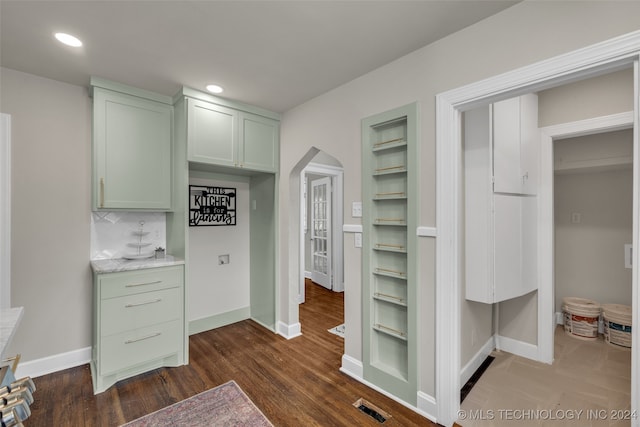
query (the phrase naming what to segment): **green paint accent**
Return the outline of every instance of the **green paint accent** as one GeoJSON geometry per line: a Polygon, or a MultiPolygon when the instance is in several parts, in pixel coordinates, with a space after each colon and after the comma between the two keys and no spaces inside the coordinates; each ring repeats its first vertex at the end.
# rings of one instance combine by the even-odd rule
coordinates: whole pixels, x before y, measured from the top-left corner
{"type": "Polygon", "coordinates": [[[250,288],[250,295],[251,317],[270,329],[275,331],[276,289],[276,199],[277,177],[273,174],[261,174],[252,176],[250,184],[250,257],[251,261],[250,288]]]}
{"type": "Polygon", "coordinates": [[[366,118],[362,120],[363,246],[362,296],[363,300],[363,373],[366,380],[410,404],[417,405],[417,316],[416,309],[418,276],[417,262],[418,174],[417,103],[409,105],[366,118]]]}
{"type": "Polygon", "coordinates": [[[250,307],[246,307],[239,309],[211,316],[204,318],[193,320],[189,322],[189,335],[193,335],[198,333],[228,325],[250,318],[250,307]]]}
{"type": "MultiPolygon", "coordinates": [[[[189,177],[188,164],[186,157],[186,102],[182,100],[174,104],[174,125],[172,162],[173,174],[172,190],[173,198],[173,211],[166,214],[166,231],[167,253],[185,259],[184,274],[185,291],[189,287],[188,239],[188,181],[189,177]]],[[[186,320],[183,325],[184,335],[184,360],[189,361],[189,338],[188,323],[186,320]]],[[[183,302],[184,312],[188,313],[186,297],[183,302]]]]}

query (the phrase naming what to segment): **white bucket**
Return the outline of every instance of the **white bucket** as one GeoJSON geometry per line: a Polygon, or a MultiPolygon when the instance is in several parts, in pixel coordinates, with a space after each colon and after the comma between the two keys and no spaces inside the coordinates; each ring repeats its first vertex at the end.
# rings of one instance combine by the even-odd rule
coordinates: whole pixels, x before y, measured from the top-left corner
{"type": "Polygon", "coordinates": [[[615,304],[605,304],[602,306],[604,322],[604,334],[605,342],[617,346],[627,348],[631,348],[632,339],[631,335],[632,323],[632,310],[631,306],[615,304]]]}
{"type": "Polygon", "coordinates": [[[601,310],[600,306],[597,302],[583,298],[571,297],[564,298],[562,307],[564,320],[564,330],[570,335],[577,338],[587,340],[595,340],[598,336],[598,324],[601,310]]]}

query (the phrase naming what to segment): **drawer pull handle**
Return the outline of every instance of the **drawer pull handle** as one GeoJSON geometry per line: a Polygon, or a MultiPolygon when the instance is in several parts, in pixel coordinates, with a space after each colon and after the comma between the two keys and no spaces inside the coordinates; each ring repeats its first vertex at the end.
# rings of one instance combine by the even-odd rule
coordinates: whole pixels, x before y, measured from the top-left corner
{"type": "Polygon", "coordinates": [[[156,332],[139,338],[125,341],[125,344],[130,344],[141,341],[153,338],[161,335],[161,332],[156,332]]]}
{"type": "Polygon", "coordinates": [[[143,283],[131,284],[129,284],[125,285],[125,287],[133,287],[149,285],[158,284],[163,282],[160,280],[156,281],[143,283]]]}
{"type": "Polygon", "coordinates": [[[152,300],[136,303],[130,303],[125,305],[125,308],[129,308],[134,307],[151,304],[161,302],[162,300],[161,298],[157,298],[159,299],[152,300]]]}

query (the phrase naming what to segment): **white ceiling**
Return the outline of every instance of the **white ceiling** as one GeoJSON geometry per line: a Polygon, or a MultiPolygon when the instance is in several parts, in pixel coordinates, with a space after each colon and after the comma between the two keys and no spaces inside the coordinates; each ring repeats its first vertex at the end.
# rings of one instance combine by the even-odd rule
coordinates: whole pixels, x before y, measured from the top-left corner
{"type": "Polygon", "coordinates": [[[56,1],[0,0],[0,66],[74,84],[88,86],[90,76],[97,76],[167,95],[174,95],[183,85],[202,90],[206,84],[215,83],[225,87],[224,97],[280,112],[287,110],[387,63],[511,6],[520,0],[507,0],[337,1],[102,1],[96,0],[56,1]],[[59,44],[52,35],[59,31],[71,33],[84,41],[84,47],[76,49],[59,44]]]}

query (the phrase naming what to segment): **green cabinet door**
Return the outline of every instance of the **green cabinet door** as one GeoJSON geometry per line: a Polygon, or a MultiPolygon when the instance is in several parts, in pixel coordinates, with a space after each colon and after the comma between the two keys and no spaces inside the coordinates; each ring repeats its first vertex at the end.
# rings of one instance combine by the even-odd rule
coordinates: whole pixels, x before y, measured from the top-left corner
{"type": "Polygon", "coordinates": [[[241,168],[253,171],[268,172],[277,172],[279,161],[279,121],[270,118],[199,99],[187,98],[187,149],[189,162],[229,167],[241,168]]]}
{"type": "Polygon", "coordinates": [[[93,199],[93,209],[118,209],[171,210],[171,148],[172,106],[154,101],[96,87],[93,90],[93,146],[94,150],[93,199]]]}
{"type": "Polygon", "coordinates": [[[241,167],[248,169],[269,172],[277,172],[279,161],[279,122],[271,119],[248,113],[240,112],[239,148],[240,152],[239,155],[241,167]]]}
{"type": "Polygon", "coordinates": [[[188,161],[226,166],[238,166],[238,146],[237,124],[238,112],[230,108],[194,99],[188,99],[187,113],[188,131],[187,129],[188,161]]]}

